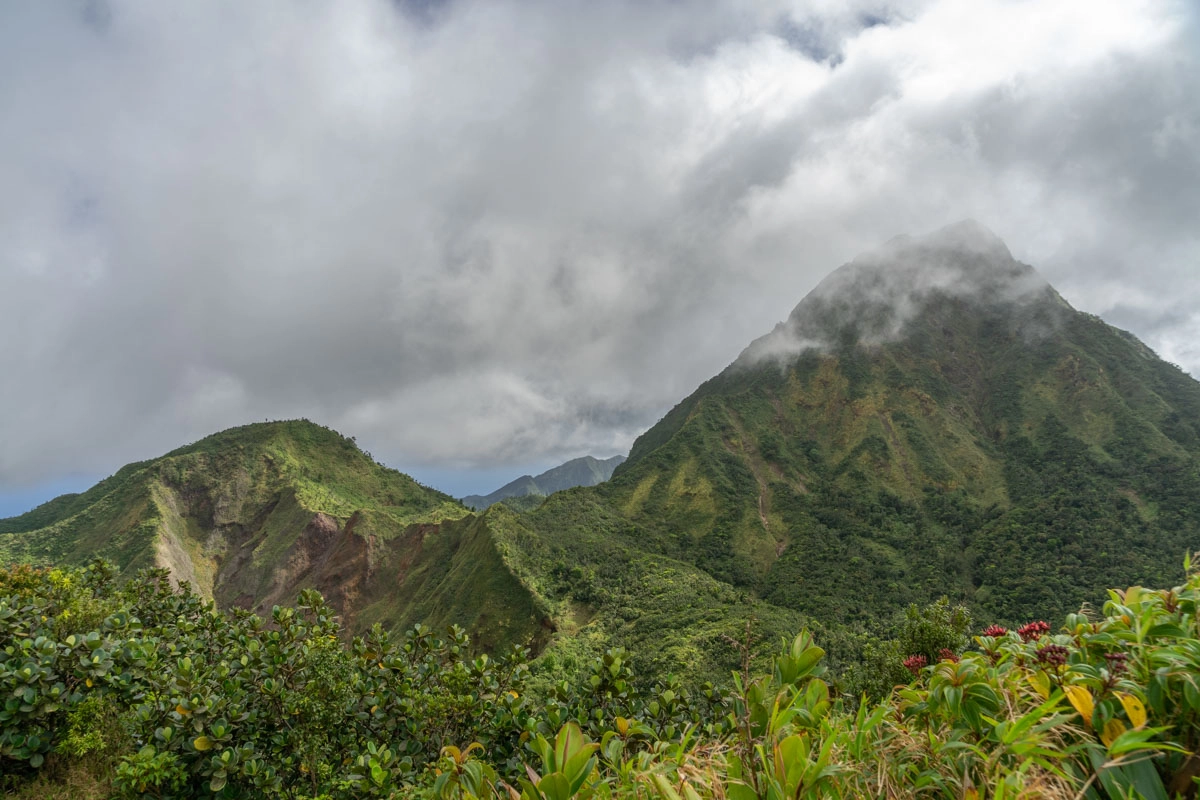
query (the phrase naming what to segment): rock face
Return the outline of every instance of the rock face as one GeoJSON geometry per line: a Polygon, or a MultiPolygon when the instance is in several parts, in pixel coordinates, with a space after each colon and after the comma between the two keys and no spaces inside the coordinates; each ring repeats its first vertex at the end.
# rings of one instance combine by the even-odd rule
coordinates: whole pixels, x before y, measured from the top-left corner
{"type": "Polygon", "coordinates": [[[538,639],[546,616],[517,580],[467,510],[450,498],[374,462],[340,434],[305,421],[250,425],[224,432],[151,461],[131,465],[82,495],[61,497],[28,514],[0,522],[0,558],[47,563],[78,563],[100,555],[113,561],[128,575],[150,565],[168,569],[174,581],[187,583],[223,607],[239,607],[268,616],[273,605],[293,603],[301,588],[317,588],[353,631],[380,622],[396,629],[419,621],[434,625],[458,623],[494,646],[538,639]],[[451,573],[469,557],[473,569],[494,573],[493,579],[467,591],[451,573]],[[433,606],[426,601],[432,596],[446,600],[433,606]],[[480,629],[490,608],[487,630],[480,629]],[[513,613],[496,615],[497,607],[513,613]]]}

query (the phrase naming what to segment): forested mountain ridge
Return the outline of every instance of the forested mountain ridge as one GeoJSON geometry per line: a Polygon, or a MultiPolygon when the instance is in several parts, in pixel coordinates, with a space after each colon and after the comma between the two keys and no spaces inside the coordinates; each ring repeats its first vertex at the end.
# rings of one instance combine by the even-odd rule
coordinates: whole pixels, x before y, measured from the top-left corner
{"type": "Polygon", "coordinates": [[[26,514],[0,521],[0,562],[79,564],[100,556],[112,561],[127,576],[147,566],[166,567],[175,581],[185,581],[224,608],[248,608],[264,615],[276,604],[291,604],[302,588],[320,589],[351,630],[363,630],[378,621],[394,629],[420,622],[463,625],[486,647],[544,639],[545,614],[503,565],[489,535],[478,526],[468,510],[448,496],[373,461],[352,439],[305,420],[252,424],[227,430],[152,460],[130,464],[83,494],[62,496],[26,514]]]}
{"type": "Polygon", "coordinates": [[[634,443],[629,459],[597,493],[645,532],[639,539],[776,604],[832,621],[866,621],[886,610],[943,593],[967,602],[988,617],[1012,622],[1030,614],[1059,614],[1102,599],[1106,584],[1169,582],[1180,554],[1200,545],[1200,384],[1154,354],[1134,337],[1070,307],[1032,268],[1014,261],[1002,241],[976,223],[965,221],[921,239],[899,238],[839,269],[799,304],[786,322],[748,347],[734,364],[700,387],[634,443]]]}

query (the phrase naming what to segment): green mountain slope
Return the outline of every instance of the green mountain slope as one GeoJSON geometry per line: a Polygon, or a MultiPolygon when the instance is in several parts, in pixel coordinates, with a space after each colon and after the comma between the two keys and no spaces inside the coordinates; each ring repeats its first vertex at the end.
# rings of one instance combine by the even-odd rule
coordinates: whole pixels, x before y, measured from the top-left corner
{"type": "Polygon", "coordinates": [[[258,424],[227,430],[153,460],[131,464],[83,494],[60,497],[24,515],[0,521],[0,561],[72,564],[103,555],[128,574],[147,566],[167,567],[175,580],[188,582],[223,606],[268,612],[273,604],[293,602],[300,588],[318,587],[356,630],[378,621],[401,627],[417,621],[461,624],[489,645],[531,640],[541,630],[544,614],[505,568],[488,537],[479,535],[470,525],[469,512],[451,498],[371,460],[349,439],[305,420],[258,424]],[[488,616],[488,609],[504,609],[503,621],[488,616]]]}
{"type": "Polygon", "coordinates": [[[551,662],[571,671],[616,645],[638,653],[643,674],[685,673],[697,678],[722,681],[740,663],[737,643],[743,640],[747,621],[753,619],[758,652],[766,652],[811,621],[792,609],[777,607],[717,579],[683,559],[644,550],[639,540],[643,531],[596,496],[593,489],[581,487],[554,494],[534,510],[520,514],[501,503],[487,510],[479,520],[491,531],[510,568],[548,610],[555,634],[549,641],[551,662]]]}
{"type": "Polygon", "coordinates": [[[1057,614],[1102,599],[1105,586],[1174,580],[1182,552],[1200,547],[1200,385],[1126,333],[1069,307],[1031,268],[1014,261],[1001,241],[974,223],[959,223],[921,240],[901,239],[832,273],[775,331],[752,344],[735,363],[687,398],[634,444],[628,461],[597,493],[642,530],[642,545],[689,562],[772,603],[833,622],[867,622],[908,602],[923,602],[944,592],[968,602],[987,617],[1010,621],[1057,614]]]}
{"type": "Polygon", "coordinates": [[[593,486],[609,479],[615,469],[626,459],[620,455],[602,460],[589,456],[573,459],[535,476],[523,475],[488,495],[471,495],[463,498],[463,504],[477,510],[482,510],[502,500],[529,496],[544,497],[559,491],[580,486],[593,486]]]}
{"type": "Polygon", "coordinates": [[[233,428],[153,460],[131,464],[83,494],[60,497],[20,517],[0,521],[0,563],[81,564],[98,555],[111,559],[127,574],[148,566],[165,567],[225,608],[244,608],[268,615],[272,605],[292,603],[302,588],[318,588],[352,631],[362,631],[376,623],[398,631],[419,622],[439,628],[456,623],[467,630],[476,646],[491,652],[519,642],[541,652],[549,645],[551,662],[568,673],[615,645],[656,653],[647,664],[658,673],[690,668],[699,676],[719,678],[738,662],[731,640],[743,634],[745,619],[754,615],[769,635],[766,648],[804,623],[794,611],[773,607],[715,579],[689,563],[637,550],[637,529],[617,513],[578,489],[556,494],[530,514],[519,514],[502,503],[475,517],[451,499],[371,460],[348,438],[303,420],[233,428]]]}

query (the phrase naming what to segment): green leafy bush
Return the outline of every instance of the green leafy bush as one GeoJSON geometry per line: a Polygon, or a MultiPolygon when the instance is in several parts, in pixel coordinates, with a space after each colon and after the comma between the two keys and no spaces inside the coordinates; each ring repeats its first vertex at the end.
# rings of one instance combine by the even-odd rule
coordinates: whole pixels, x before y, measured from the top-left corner
{"type": "Polygon", "coordinates": [[[330,610],[315,592],[304,592],[295,608],[276,608],[269,623],[245,612],[223,613],[155,571],[119,588],[105,566],[84,570],[0,569],[0,773],[5,791],[29,792],[52,784],[53,765],[84,758],[100,760],[94,780],[113,796],[132,798],[313,798],[412,797],[562,800],[622,797],[665,800],[899,797],[976,798],[1063,797],[1091,799],[1194,797],[1200,781],[1200,575],[1173,589],[1112,591],[1100,615],[1072,614],[1058,630],[1038,620],[1012,630],[990,625],[968,645],[962,638],[969,620],[944,601],[905,615],[895,655],[926,660],[901,668],[910,680],[873,701],[839,693],[823,664],[825,653],[807,631],[785,643],[765,671],[753,671],[748,651],[728,687],[691,687],[673,675],[639,682],[627,651],[613,649],[537,697],[527,694],[528,654],[519,648],[498,659],[474,653],[463,631],[451,628],[443,638],[420,626],[397,638],[377,629],[346,644],[330,610]]]}

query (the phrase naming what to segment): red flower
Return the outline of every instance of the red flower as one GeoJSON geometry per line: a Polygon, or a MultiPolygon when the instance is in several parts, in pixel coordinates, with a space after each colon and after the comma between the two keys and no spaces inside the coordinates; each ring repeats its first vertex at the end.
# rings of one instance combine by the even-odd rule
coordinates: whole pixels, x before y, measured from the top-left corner
{"type": "Polygon", "coordinates": [[[1023,641],[1027,642],[1037,640],[1044,634],[1050,632],[1050,627],[1048,623],[1044,621],[1035,621],[1027,624],[1021,627],[1017,631],[1023,641]]]}
{"type": "Polygon", "coordinates": [[[914,676],[918,674],[922,668],[926,666],[928,662],[925,656],[921,655],[912,655],[902,662],[903,666],[909,670],[914,676]]]}
{"type": "Polygon", "coordinates": [[[1005,627],[994,624],[983,630],[982,635],[989,637],[1000,637],[1005,635],[1009,632],[1005,627]]]}
{"type": "Polygon", "coordinates": [[[1050,644],[1036,650],[1036,657],[1038,662],[1048,666],[1060,667],[1066,664],[1068,658],[1069,652],[1066,648],[1059,645],[1050,644]]]}
{"type": "Polygon", "coordinates": [[[942,648],[939,652],[939,659],[943,661],[950,661],[956,663],[960,662],[960,657],[948,648],[942,648]]]}

